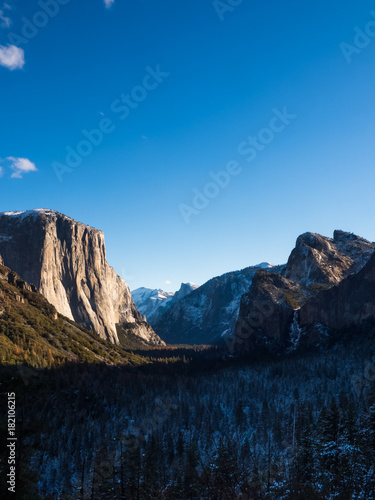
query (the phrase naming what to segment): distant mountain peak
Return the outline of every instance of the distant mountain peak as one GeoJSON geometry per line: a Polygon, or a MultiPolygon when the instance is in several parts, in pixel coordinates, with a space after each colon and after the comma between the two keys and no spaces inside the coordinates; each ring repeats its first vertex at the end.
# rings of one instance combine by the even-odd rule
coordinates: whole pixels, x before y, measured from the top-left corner
{"type": "Polygon", "coordinates": [[[254,267],[262,269],[269,269],[274,267],[276,266],[268,262],[263,262],[261,263],[254,266],[254,267]]]}
{"type": "Polygon", "coordinates": [[[161,315],[169,309],[174,304],[198,288],[197,284],[190,282],[182,283],[178,291],[174,292],[167,292],[161,289],[153,289],[141,287],[131,292],[135,304],[140,313],[145,316],[147,320],[151,325],[160,319],[161,315]]]}
{"type": "Polygon", "coordinates": [[[179,295],[179,298],[182,298],[182,295],[186,295],[192,291],[198,288],[198,284],[197,286],[196,284],[191,282],[186,282],[188,283],[181,283],[180,288],[174,295],[179,295]]]}

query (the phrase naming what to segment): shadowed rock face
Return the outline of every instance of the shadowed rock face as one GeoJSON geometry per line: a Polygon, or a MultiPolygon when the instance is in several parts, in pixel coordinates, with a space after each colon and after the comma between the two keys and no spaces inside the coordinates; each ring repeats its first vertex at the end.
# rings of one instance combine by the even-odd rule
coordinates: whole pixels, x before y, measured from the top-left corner
{"type": "Polygon", "coordinates": [[[0,251],[5,265],[15,271],[26,281],[34,284],[44,296],[61,314],[98,333],[100,337],[119,344],[115,324],[132,324],[137,326],[132,332],[150,342],[161,343],[159,338],[142,318],[134,305],[128,286],[106,262],[106,254],[103,232],[77,222],[57,212],[48,210],[33,210],[28,212],[0,214],[0,251]]]}
{"type": "Polygon", "coordinates": [[[261,347],[268,352],[278,352],[297,348],[299,344],[307,345],[316,344],[329,328],[338,330],[358,323],[375,315],[375,245],[355,235],[341,231],[335,231],[333,240],[313,233],[305,233],[298,238],[282,276],[258,271],[247,294],[242,297],[239,315],[235,330],[234,345],[237,351],[245,350],[253,350],[261,347]]]}
{"type": "Polygon", "coordinates": [[[296,304],[305,299],[309,294],[300,285],[277,274],[271,272],[257,271],[248,293],[242,296],[239,315],[234,336],[234,351],[247,351],[255,349],[277,351],[288,346],[290,325],[293,321],[296,304]]]}
{"type": "Polygon", "coordinates": [[[335,286],[321,293],[307,302],[301,308],[299,312],[299,322],[302,328],[307,331],[324,328],[328,328],[332,330],[338,330],[355,326],[359,326],[364,322],[370,319],[375,319],[375,252],[363,268],[355,275],[350,276],[335,286]]]}

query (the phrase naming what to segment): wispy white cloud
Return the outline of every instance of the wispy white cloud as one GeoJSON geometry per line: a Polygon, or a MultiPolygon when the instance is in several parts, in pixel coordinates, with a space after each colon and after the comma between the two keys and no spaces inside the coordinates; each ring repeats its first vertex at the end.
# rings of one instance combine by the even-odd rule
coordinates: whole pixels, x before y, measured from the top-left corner
{"type": "Polygon", "coordinates": [[[106,8],[110,8],[114,3],[114,0],[104,0],[104,5],[105,3],[106,8]]]}
{"type": "Polygon", "coordinates": [[[22,69],[25,63],[24,54],[24,50],[16,46],[7,44],[7,46],[0,46],[0,65],[11,70],[22,69]]]}
{"type": "Polygon", "coordinates": [[[2,177],[4,173],[4,171],[3,167],[0,167],[0,177],[2,177]]]}
{"type": "Polygon", "coordinates": [[[166,279],[165,284],[171,284],[172,282],[168,280],[167,281],[166,279]]]}
{"type": "Polygon", "coordinates": [[[12,175],[10,176],[13,178],[22,178],[22,176],[26,173],[32,172],[36,172],[37,170],[36,165],[28,159],[26,158],[20,158],[14,157],[10,156],[12,157],[7,157],[7,159],[10,163],[10,167],[13,171],[12,175]]]}

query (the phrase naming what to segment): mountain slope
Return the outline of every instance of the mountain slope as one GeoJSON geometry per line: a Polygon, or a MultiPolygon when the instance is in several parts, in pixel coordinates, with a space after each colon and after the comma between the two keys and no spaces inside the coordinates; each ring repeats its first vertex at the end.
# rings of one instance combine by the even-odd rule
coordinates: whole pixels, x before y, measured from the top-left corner
{"type": "Polygon", "coordinates": [[[150,326],[145,322],[133,303],[128,286],[107,263],[103,232],[78,222],[66,216],[50,210],[32,210],[24,212],[8,212],[0,214],[0,251],[6,265],[16,272],[29,283],[34,283],[39,290],[61,314],[97,333],[101,338],[109,340],[114,343],[119,344],[116,325],[132,328],[132,332],[148,342],[158,344],[162,343],[150,326]]]}
{"type": "Polygon", "coordinates": [[[54,307],[34,287],[23,280],[14,272],[2,264],[0,257],[0,361],[2,365],[23,364],[40,368],[55,366],[68,361],[92,363],[103,363],[112,365],[139,364],[145,362],[143,358],[128,353],[119,347],[107,341],[101,339],[95,334],[59,314],[54,307]]]}
{"type": "Polygon", "coordinates": [[[159,336],[168,343],[189,344],[207,344],[219,342],[223,336],[233,333],[239,310],[241,297],[249,288],[256,272],[268,265],[270,269],[280,272],[282,268],[262,263],[260,267],[256,266],[246,268],[240,271],[231,272],[214,278],[210,280],[173,305],[154,325],[154,329],[159,336]]]}

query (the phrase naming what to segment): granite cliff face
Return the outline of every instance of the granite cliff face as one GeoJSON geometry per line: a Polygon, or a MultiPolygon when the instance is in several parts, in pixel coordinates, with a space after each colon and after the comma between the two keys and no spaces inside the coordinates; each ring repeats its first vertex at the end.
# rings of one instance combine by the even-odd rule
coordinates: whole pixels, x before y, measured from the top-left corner
{"type": "Polygon", "coordinates": [[[100,337],[119,344],[116,328],[117,323],[125,328],[129,326],[134,334],[151,343],[159,344],[163,343],[148,324],[143,319],[134,304],[127,284],[107,263],[103,232],[78,222],[57,212],[49,210],[32,210],[25,212],[7,212],[0,214],[0,251],[5,265],[15,271],[26,281],[34,284],[48,301],[55,306],[58,312],[97,333],[100,337]]]}
{"type": "Polygon", "coordinates": [[[284,273],[283,274],[287,279],[292,280],[302,285],[307,286],[311,284],[318,284],[333,285],[338,283],[344,278],[350,274],[356,273],[362,268],[369,258],[375,248],[374,244],[351,233],[335,230],[333,239],[313,233],[305,233],[298,237],[295,247],[290,256],[284,273]]]}
{"type": "Polygon", "coordinates": [[[369,267],[375,264],[374,258],[375,244],[355,235],[341,231],[335,231],[333,239],[312,233],[305,233],[298,238],[282,276],[258,271],[249,290],[242,298],[234,336],[234,349],[238,351],[259,349],[269,352],[280,352],[294,350],[300,345],[316,345],[327,334],[327,328],[338,329],[361,322],[363,318],[375,313],[375,294],[371,295],[370,274],[369,267]]]}
{"type": "Polygon", "coordinates": [[[357,274],[349,276],[336,286],[322,292],[305,303],[298,312],[298,320],[302,331],[311,332],[332,331],[339,330],[361,325],[366,322],[375,320],[375,252],[364,267],[357,274]]]}
{"type": "Polygon", "coordinates": [[[299,284],[285,278],[279,274],[270,272],[258,271],[248,292],[242,296],[239,314],[235,329],[233,349],[238,352],[243,351],[259,350],[272,352],[281,350],[288,345],[290,325],[293,323],[294,311],[297,301],[304,299],[308,293],[299,284]]]}

